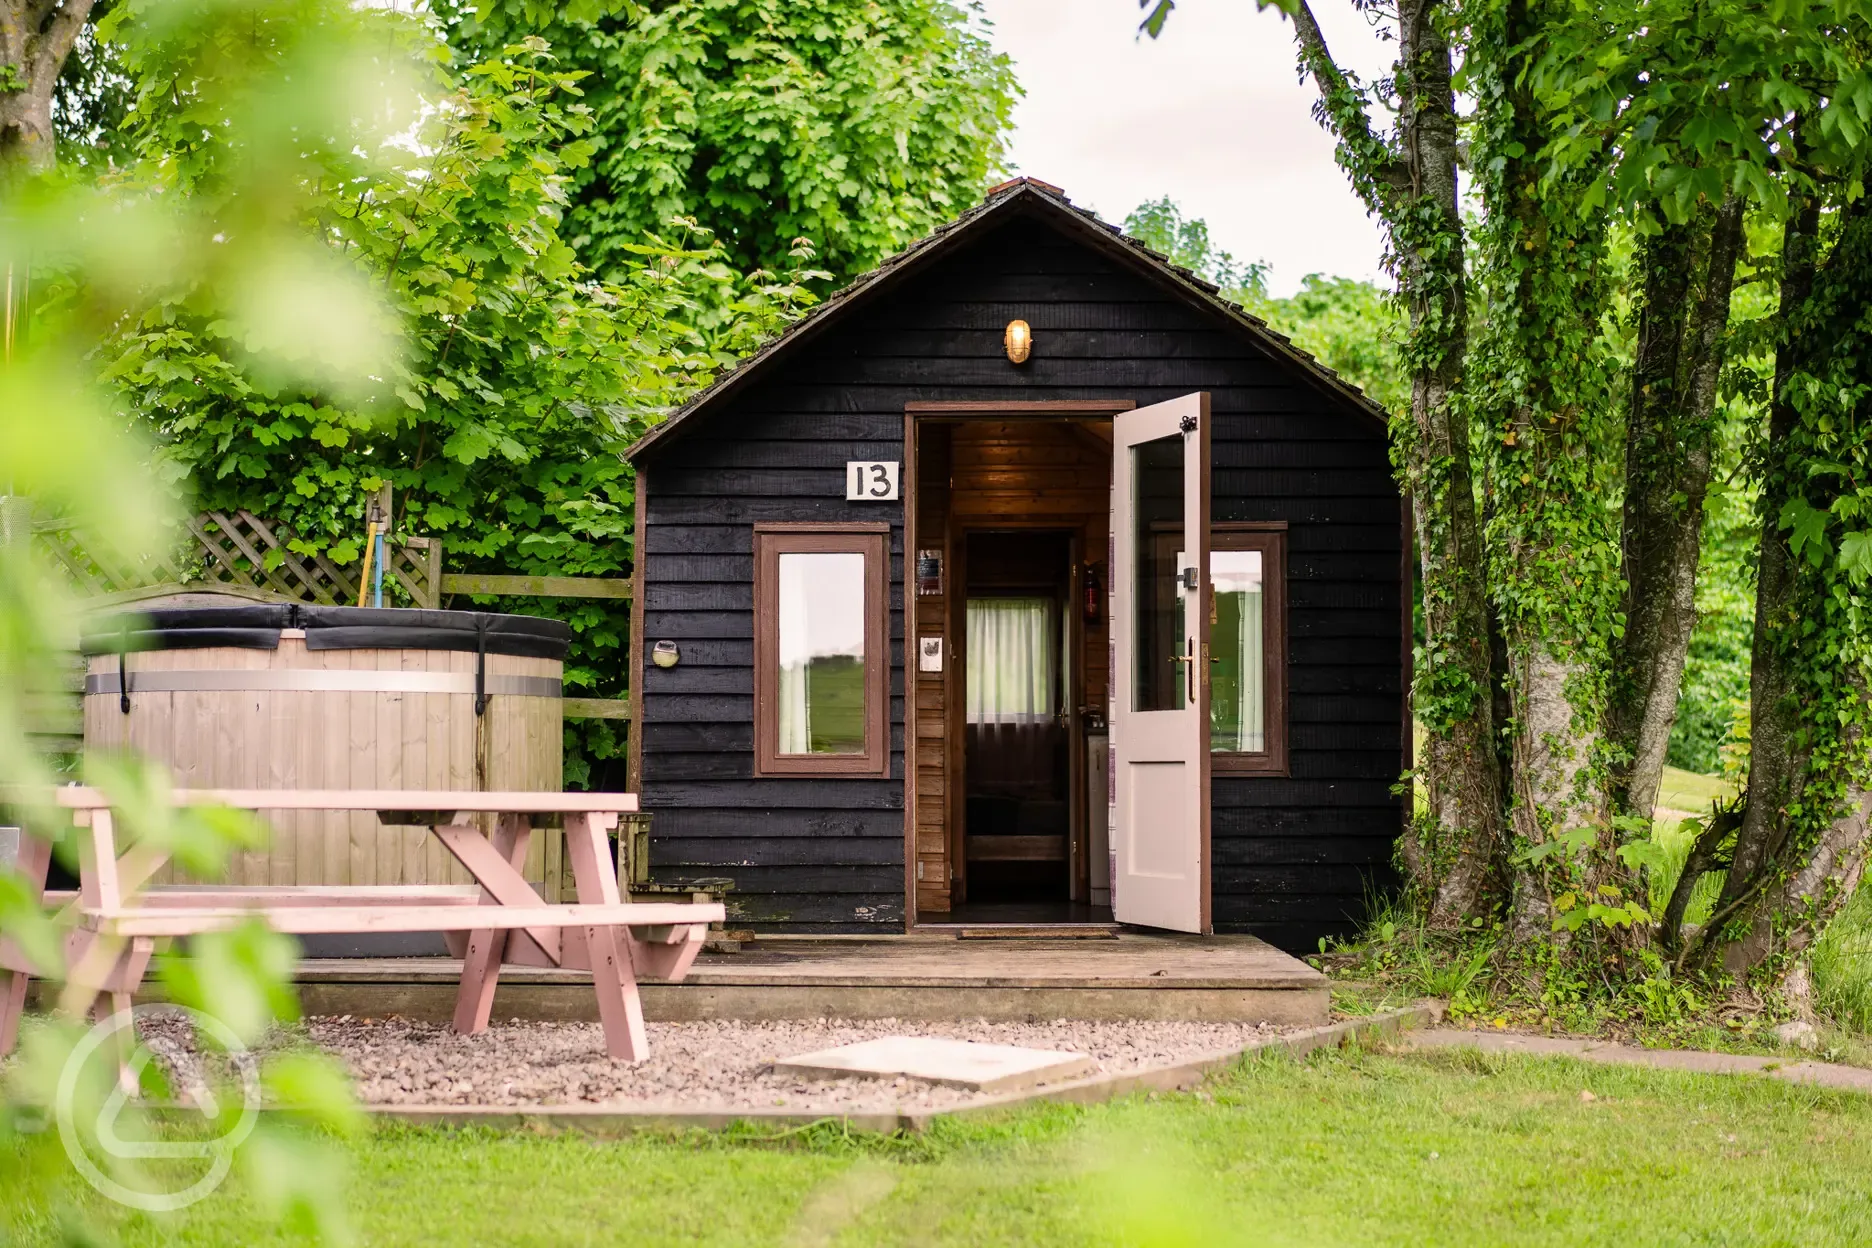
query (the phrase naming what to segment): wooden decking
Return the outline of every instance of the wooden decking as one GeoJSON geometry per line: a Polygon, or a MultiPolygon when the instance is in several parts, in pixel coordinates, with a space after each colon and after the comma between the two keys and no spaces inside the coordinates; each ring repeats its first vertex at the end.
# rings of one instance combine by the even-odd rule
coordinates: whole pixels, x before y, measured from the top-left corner
{"type": "MultiPolygon", "coordinates": [[[[1195,937],[1125,933],[1114,939],[963,939],[951,933],[878,938],[764,940],[738,954],[703,955],[681,985],[642,984],[644,1015],[652,1020],[844,1018],[913,1020],[1158,1019],[1319,1024],[1330,1012],[1327,980],[1306,964],[1250,936],[1195,937]]],[[[307,1013],[447,1019],[460,969],[451,959],[320,959],[303,963],[298,977],[307,1013]]],[[[494,1019],[586,1019],[592,1007],[587,975],[559,969],[507,968],[493,1006],[494,1019]]]]}

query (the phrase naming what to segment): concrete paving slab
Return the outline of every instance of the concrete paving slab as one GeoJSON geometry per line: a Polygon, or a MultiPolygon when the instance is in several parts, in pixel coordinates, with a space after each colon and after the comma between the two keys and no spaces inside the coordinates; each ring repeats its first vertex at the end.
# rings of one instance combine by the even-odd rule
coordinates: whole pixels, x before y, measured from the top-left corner
{"type": "Polygon", "coordinates": [[[1097,1065],[1090,1057],[1075,1053],[925,1036],[891,1036],[792,1057],[773,1063],[773,1072],[810,1078],[905,1077],[980,1092],[1012,1092],[1093,1073],[1097,1065]]]}

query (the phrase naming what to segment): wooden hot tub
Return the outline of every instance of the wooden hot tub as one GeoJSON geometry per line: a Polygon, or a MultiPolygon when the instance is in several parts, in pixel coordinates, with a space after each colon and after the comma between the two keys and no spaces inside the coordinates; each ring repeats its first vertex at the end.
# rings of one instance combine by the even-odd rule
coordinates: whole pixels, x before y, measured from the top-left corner
{"type": "MultiPolygon", "coordinates": [[[[95,622],[85,639],[84,737],[87,756],[127,747],[169,765],[178,788],[562,790],[562,678],[570,630],[562,622],[534,617],[453,611],[264,604],[154,609],[95,622]]],[[[467,873],[421,829],[383,826],[369,813],[278,812],[265,816],[276,831],[271,848],[239,855],[227,877],[229,883],[325,885],[471,882],[467,873]]],[[[536,836],[524,874],[556,891],[560,838],[536,836]]]]}

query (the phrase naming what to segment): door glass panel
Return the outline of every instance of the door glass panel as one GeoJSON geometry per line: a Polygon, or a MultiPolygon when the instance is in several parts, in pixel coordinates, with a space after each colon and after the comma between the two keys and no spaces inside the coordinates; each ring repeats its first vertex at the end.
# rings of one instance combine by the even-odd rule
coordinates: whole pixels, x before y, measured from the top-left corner
{"type": "Polygon", "coordinates": [[[1178,584],[1184,510],[1184,438],[1178,434],[1135,445],[1130,451],[1135,561],[1133,643],[1134,660],[1132,709],[1136,711],[1176,710],[1186,706],[1184,600],[1178,584]]]}
{"type": "Polygon", "coordinates": [[[1213,613],[1211,619],[1211,752],[1260,752],[1265,750],[1265,679],[1263,561],[1261,550],[1213,550],[1210,555],[1213,613]]]}
{"type": "Polygon", "coordinates": [[[778,555],[778,752],[782,754],[863,754],[865,749],[865,555],[855,552],[825,553],[785,552],[778,555]]]}

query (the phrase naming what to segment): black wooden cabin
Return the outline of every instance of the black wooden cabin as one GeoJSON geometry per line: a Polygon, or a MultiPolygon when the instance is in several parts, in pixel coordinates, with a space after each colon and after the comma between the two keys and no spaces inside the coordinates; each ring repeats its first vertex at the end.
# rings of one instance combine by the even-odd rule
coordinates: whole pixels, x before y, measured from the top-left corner
{"type": "Polygon", "coordinates": [[[1407,812],[1397,782],[1409,763],[1409,524],[1389,462],[1383,411],[1204,282],[1033,181],[1021,178],[830,299],[631,448],[638,475],[639,580],[631,768],[651,823],[651,868],[659,882],[728,877],[737,923],[793,931],[895,931],[921,924],[1105,921],[1119,871],[1118,919],[1143,899],[1131,882],[1171,878],[1189,862],[1152,864],[1153,845],[1194,862],[1200,907],[1162,926],[1255,934],[1290,950],[1351,932],[1393,881],[1392,850],[1407,812]],[[1203,727],[1199,799],[1154,841],[1172,803],[1134,786],[1128,812],[1110,769],[1107,713],[1175,705],[1203,727]],[[1158,487],[1175,490],[1185,450],[1208,476],[1207,495],[1179,514],[1158,487]],[[1205,533],[1208,597],[1196,585],[1181,514],[1205,533]],[[1126,432],[1164,412],[1172,433],[1146,445],[1126,432]],[[1134,469],[1114,501],[1114,455],[1134,469]]]}

